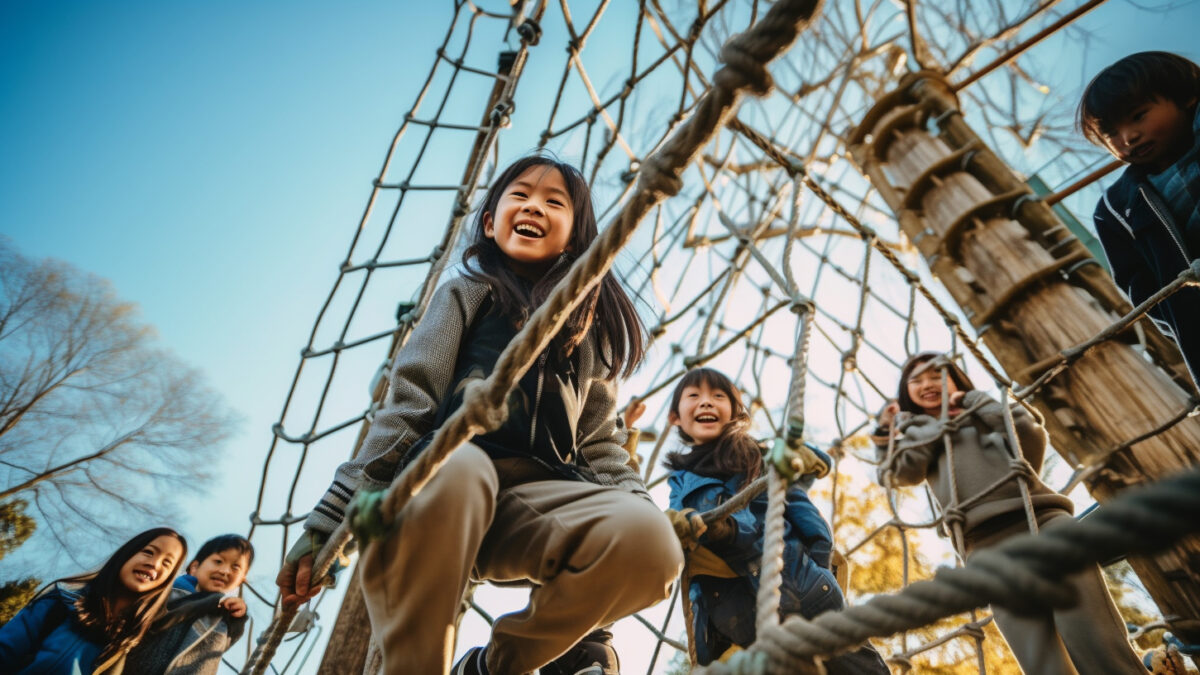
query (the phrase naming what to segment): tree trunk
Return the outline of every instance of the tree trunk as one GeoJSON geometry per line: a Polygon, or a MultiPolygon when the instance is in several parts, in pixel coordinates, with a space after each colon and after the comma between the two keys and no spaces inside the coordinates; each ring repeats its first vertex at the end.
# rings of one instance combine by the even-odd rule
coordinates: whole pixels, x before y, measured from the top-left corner
{"type": "MultiPolygon", "coordinates": [[[[1043,203],[1021,195],[1031,193],[962,121],[955,99],[943,82],[923,73],[910,77],[896,93],[880,99],[851,138],[852,156],[896,213],[902,229],[964,311],[1002,367],[1020,385],[1030,384],[1056,360],[1060,351],[1093,337],[1131,307],[1111,280],[1043,203]],[[938,136],[925,129],[929,117],[937,118],[938,136]]],[[[1200,462],[1200,419],[1188,418],[1145,440],[1113,452],[1121,444],[1157,428],[1190,407],[1190,383],[1181,368],[1177,349],[1143,318],[1153,364],[1131,346],[1133,331],[1098,345],[1043,387],[1030,401],[1043,413],[1055,448],[1073,467],[1102,466],[1084,481],[1092,495],[1102,503],[1125,487],[1159,478],[1200,462]]],[[[1187,643],[1200,643],[1200,541],[1192,537],[1164,555],[1129,559],[1166,618],[1172,631],[1187,643]]]]}

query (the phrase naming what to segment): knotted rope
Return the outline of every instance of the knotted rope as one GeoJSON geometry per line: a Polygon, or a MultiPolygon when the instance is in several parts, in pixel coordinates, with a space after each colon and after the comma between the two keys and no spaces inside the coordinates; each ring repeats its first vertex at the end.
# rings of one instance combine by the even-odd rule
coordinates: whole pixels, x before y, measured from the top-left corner
{"type": "Polygon", "coordinates": [[[856,647],[870,637],[882,637],[928,624],[948,616],[990,604],[1025,613],[1039,611],[1047,607],[1068,607],[1076,601],[1070,586],[1062,580],[1087,566],[1128,554],[1152,554],[1199,530],[1200,522],[1193,515],[1200,510],[1200,470],[1193,469],[1153,484],[1126,491],[1085,520],[1056,524],[1035,535],[1022,535],[974,554],[963,568],[941,568],[931,580],[914,583],[894,595],[877,596],[864,604],[820,615],[811,622],[795,616],[758,634],[756,643],[747,651],[737,654],[728,664],[716,663],[695,672],[716,675],[810,674],[818,672],[811,659],[819,655],[833,655],[856,647]]]}

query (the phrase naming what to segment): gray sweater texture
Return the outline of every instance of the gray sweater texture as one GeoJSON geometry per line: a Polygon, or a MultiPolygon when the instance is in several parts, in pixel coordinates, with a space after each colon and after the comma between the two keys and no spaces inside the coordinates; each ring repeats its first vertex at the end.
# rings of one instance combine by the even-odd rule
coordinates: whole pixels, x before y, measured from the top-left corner
{"type": "MultiPolygon", "coordinates": [[[[330,533],[344,517],[347,505],[357,489],[385,489],[402,469],[407,449],[434,427],[440,402],[451,386],[461,342],[491,290],[486,284],[457,276],[439,287],[405,345],[396,353],[389,380],[389,389],[356,456],[338,467],[330,488],[306,520],[305,528],[330,533]]],[[[638,473],[628,466],[629,455],[623,448],[627,433],[617,422],[615,380],[606,379],[608,369],[598,356],[594,339],[590,337],[578,348],[579,393],[582,404],[577,427],[577,449],[595,473],[597,482],[647,496],[645,485],[638,473]]]]}

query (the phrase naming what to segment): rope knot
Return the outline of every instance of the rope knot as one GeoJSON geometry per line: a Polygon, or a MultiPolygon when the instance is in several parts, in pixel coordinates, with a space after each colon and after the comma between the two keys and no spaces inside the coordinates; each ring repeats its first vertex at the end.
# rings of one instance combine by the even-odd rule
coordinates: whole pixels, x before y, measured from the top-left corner
{"type": "Polygon", "coordinates": [[[1032,481],[1038,478],[1037,474],[1029,463],[1023,458],[1015,458],[1009,460],[1009,469],[1014,477],[1023,478],[1028,481],[1032,481]]]}
{"type": "Polygon", "coordinates": [[[464,410],[465,421],[471,430],[476,434],[489,432],[500,427],[508,417],[507,402],[503,399],[496,401],[491,400],[493,391],[486,380],[473,380],[467,384],[464,394],[464,400],[466,404],[464,410]]]}
{"type": "Polygon", "coordinates": [[[714,75],[714,83],[729,91],[739,89],[744,85],[754,94],[761,97],[770,93],[774,83],[765,63],[746,47],[742,45],[744,35],[732,39],[723,46],[720,52],[720,60],[726,65],[714,75]]]}
{"type": "Polygon", "coordinates": [[[944,510],[943,517],[943,522],[948,530],[955,524],[962,525],[965,523],[965,512],[961,509],[957,507],[949,507],[944,510]]]}
{"type": "Polygon", "coordinates": [[[517,32],[526,43],[531,46],[536,46],[538,43],[542,34],[542,30],[538,22],[531,18],[526,18],[525,21],[516,27],[517,32]]]}
{"type": "Polygon", "coordinates": [[[675,173],[674,168],[675,161],[660,154],[655,154],[642,163],[639,170],[639,188],[648,193],[663,195],[663,199],[676,195],[681,190],[683,185],[681,177],[675,173]]]}

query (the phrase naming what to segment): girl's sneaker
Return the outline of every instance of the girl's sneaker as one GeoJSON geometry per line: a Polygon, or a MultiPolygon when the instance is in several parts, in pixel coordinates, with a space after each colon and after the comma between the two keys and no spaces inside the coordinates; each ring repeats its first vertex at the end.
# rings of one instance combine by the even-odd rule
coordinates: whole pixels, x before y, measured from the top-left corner
{"type": "Polygon", "coordinates": [[[470,648],[451,670],[451,675],[489,675],[485,660],[486,650],[486,646],[470,648]]]}

